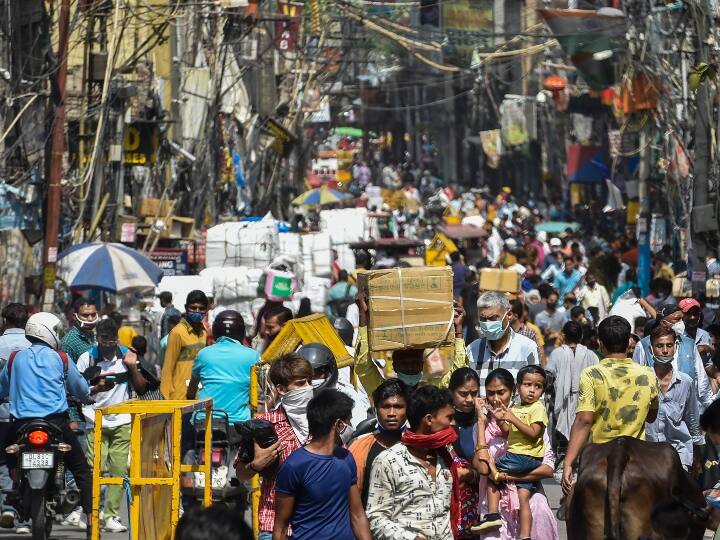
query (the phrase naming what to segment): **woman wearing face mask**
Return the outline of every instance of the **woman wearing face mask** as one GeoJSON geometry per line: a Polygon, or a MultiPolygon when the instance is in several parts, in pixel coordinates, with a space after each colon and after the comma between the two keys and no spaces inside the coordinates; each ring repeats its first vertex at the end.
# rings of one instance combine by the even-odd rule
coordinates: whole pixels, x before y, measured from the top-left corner
{"type": "MultiPolygon", "coordinates": [[[[551,448],[549,436],[546,430],[543,437],[545,452],[542,464],[530,473],[518,477],[508,474],[505,486],[501,493],[500,512],[498,518],[502,522],[501,527],[478,536],[481,540],[513,540],[518,538],[519,530],[518,512],[519,506],[515,481],[534,482],[553,477],[555,458],[551,448]]],[[[491,459],[496,460],[507,451],[507,436],[502,431],[495,418],[487,414],[478,414],[477,444],[475,448],[473,465],[481,474],[479,490],[482,514],[487,513],[487,476],[490,472],[487,463],[491,459]]],[[[556,521],[544,492],[541,489],[530,497],[530,508],[533,516],[531,536],[532,540],[555,540],[559,539],[556,521]]],[[[509,408],[515,388],[514,376],[507,370],[500,368],[492,371],[488,374],[485,383],[485,400],[497,406],[501,403],[509,408]]]]}
{"type": "Polygon", "coordinates": [[[313,376],[313,370],[309,362],[296,353],[289,353],[272,362],[268,375],[277,395],[277,407],[256,417],[272,422],[279,441],[267,448],[261,448],[256,442],[254,446],[254,460],[246,464],[236,461],[236,473],[239,480],[247,480],[259,472],[261,476],[261,488],[259,518],[260,522],[260,531],[259,540],[271,540],[275,516],[275,481],[279,466],[296,450],[306,443],[309,435],[309,429],[307,415],[307,405],[314,395],[311,383],[313,376]]]}
{"type": "Polygon", "coordinates": [[[700,467],[700,447],[703,443],[703,435],[699,425],[699,408],[693,380],[686,374],[672,369],[676,346],[675,331],[659,324],[650,334],[652,355],[650,363],[656,374],[660,388],[660,405],[656,421],[646,424],[646,436],[648,441],[670,443],[678,453],[682,464],[688,471],[694,465],[699,473],[700,467]]]}
{"type": "MultiPolygon", "coordinates": [[[[682,310],[676,304],[667,304],[658,310],[656,320],[656,326],[673,330],[676,337],[676,347],[673,354],[672,366],[676,371],[684,373],[696,382],[696,388],[701,410],[706,409],[714,399],[709,379],[705,371],[702,359],[694,340],[685,334],[682,310]]],[[[635,349],[633,355],[633,360],[641,365],[652,366],[651,335],[646,335],[635,349]]]]}
{"type": "Polygon", "coordinates": [[[357,484],[361,492],[361,498],[364,506],[366,505],[369,486],[369,472],[374,461],[382,451],[400,442],[402,434],[406,428],[406,416],[409,399],[407,386],[398,379],[389,379],[376,388],[372,395],[377,421],[377,428],[375,432],[361,436],[353,441],[348,448],[353,455],[357,466],[357,484]]]}

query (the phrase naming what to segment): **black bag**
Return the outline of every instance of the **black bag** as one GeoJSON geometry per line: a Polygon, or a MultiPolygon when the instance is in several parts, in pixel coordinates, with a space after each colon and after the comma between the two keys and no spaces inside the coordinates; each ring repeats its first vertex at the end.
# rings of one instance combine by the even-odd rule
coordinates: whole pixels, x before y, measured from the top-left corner
{"type": "Polygon", "coordinates": [[[349,306],[355,303],[355,299],[351,297],[350,292],[351,286],[348,282],[346,289],[344,297],[339,299],[331,300],[328,303],[331,309],[331,312],[335,318],[342,318],[346,317],[347,311],[349,306]]]}
{"type": "Polygon", "coordinates": [[[263,419],[253,419],[235,424],[235,429],[240,435],[240,440],[238,452],[238,458],[240,462],[249,463],[253,461],[254,457],[254,441],[262,448],[268,448],[277,442],[278,438],[273,425],[270,421],[263,419]]]}

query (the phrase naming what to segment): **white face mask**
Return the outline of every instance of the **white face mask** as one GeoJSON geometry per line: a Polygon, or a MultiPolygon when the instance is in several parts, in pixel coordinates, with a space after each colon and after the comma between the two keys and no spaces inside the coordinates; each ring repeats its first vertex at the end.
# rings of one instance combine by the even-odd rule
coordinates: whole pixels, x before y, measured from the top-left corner
{"type": "Polygon", "coordinates": [[[309,432],[307,417],[307,405],[313,396],[313,386],[308,385],[293,390],[280,397],[280,402],[287,416],[293,430],[302,444],[306,442],[309,432]]]}
{"type": "Polygon", "coordinates": [[[354,429],[351,425],[341,422],[338,424],[343,426],[338,433],[344,447],[347,447],[354,434],[354,429]]]}
{"type": "Polygon", "coordinates": [[[685,325],[684,321],[680,320],[672,325],[672,329],[676,334],[679,337],[685,334],[685,325]]]}

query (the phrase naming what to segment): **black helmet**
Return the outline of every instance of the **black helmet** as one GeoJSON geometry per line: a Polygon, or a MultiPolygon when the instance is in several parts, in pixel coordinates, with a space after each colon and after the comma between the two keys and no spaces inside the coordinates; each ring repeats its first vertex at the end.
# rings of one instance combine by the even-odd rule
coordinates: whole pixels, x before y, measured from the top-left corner
{"type": "Polygon", "coordinates": [[[314,391],[316,394],[321,390],[325,388],[335,388],[338,378],[338,371],[336,362],[332,351],[326,346],[320,343],[309,343],[298,349],[297,353],[311,364],[314,371],[320,371],[324,373],[325,377],[324,381],[319,385],[314,387],[314,391]]]}
{"type": "Polygon", "coordinates": [[[335,319],[333,326],[335,330],[339,336],[346,346],[353,346],[354,328],[352,323],[345,318],[340,317],[335,319]]]}
{"type": "Polygon", "coordinates": [[[212,329],[213,336],[216,340],[222,337],[227,337],[241,342],[245,337],[245,324],[243,318],[237,311],[231,310],[225,310],[218,314],[213,322],[212,329]]]}

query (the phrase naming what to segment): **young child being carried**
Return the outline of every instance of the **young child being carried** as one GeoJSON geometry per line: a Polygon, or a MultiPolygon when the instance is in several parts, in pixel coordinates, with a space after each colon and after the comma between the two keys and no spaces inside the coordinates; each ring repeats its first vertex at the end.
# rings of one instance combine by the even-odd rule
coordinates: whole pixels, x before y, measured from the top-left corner
{"type": "MultiPolygon", "coordinates": [[[[472,533],[477,534],[501,527],[502,523],[498,512],[500,497],[499,485],[508,479],[508,475],[521,476],[529,473],[541,465],[545,452],[543,437],[548,420],[545,408],[539,400],[544,392],[546,377],[545,371],[539,366],[532,365],[522,368],[518,373],[517,378],[518,390],[521,403],[508,409],[503,403],[487,403],[490,413],[495,417],[503,431],[508,434],[508,451],[493,463],[489,463],[491,473],[487,496],[488,504],[488,512],[480,523],[471,528],[472,533]]],[[[520,540],[529,539],[531,534],[532,518],[530,507],[530,498],[538,489],[539,482],[516,482],[519,504],[520,540]]]]}

